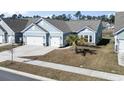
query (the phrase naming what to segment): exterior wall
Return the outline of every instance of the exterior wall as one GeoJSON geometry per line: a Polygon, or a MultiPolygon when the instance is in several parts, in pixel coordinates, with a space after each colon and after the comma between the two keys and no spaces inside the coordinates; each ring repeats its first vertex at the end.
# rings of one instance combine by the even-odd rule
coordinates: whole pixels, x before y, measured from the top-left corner
{"type": "Polygon", "coordinates": [[[41,21],[37,24],[47,30],[49,34],[49,39],[48,37],[49,43],[50,46],[50,38],[53,37],[60,37],[60,40],[61,46],[64,46],[63,37],[63,32],[58,29],[46,21],[44,20],[41,21]]]}
{"type": "Polygon", "coordinates": [[[0,30],[0,35],[4,35],[5,32],[1,29],[0,30]]]}
{"type": "Polygon", "coordinates": [[[118,50],[118,42],[117,35],[114,36],[115,42],[114,51],[117,52],[118,50]]]}
{"type": "Polygon", "coordinates": [[[28,29],[28,30],[23,33],[23,41],[25,44],[27,40],[26,39],[27,36],[40,37],[44,37],[44,42],[46,45],[47,39],[46,37],[47,33],[41,29],[37,28],[39,27],[33,26],[32,27],[28,29]]]}
{"type": "Polygon", "coordinates": [[[124,40],[124,30],[121,31],[121,32],[114,36],[115,40],[115,47],[114,45],[115,49],[115,52],[118,52],[119,44],[119,40],[124,40]]]}
{"type": "Polygon", "coordinates": [[[124,39],[124,29],[121,33],[117,34],[117,38],[120,39],[124,39]]]}
{"type": "Polygon", "coordinates": [[[87,29],[87,28],[83,30],[78,33],[79,38],[81,36],[85,37],[83,36],[88,35],[88,39],[90,35],[91,37],[92,35],[92,42],[89,43],[96,44],[96,41],[94,35],[95,37],[94,33],[95,35],[95,32],[90,30],[91,29],[87,29]]]}

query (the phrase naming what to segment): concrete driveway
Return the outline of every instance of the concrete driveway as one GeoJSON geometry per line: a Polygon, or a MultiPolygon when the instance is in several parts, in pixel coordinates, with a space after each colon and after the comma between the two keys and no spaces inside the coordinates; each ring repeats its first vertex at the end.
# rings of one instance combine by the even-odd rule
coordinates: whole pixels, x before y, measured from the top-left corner
{"type": "MultiPolygon", "coordinates": [[[[21,46],[13,49],[14,53],[14,58],[17,58],[27,56],[34,56],[47,54],[49,52],[53,51],[53,50],[57,48],[55,47],[45,47],[41,46],[29,45],[23,45],[25,46],[21,46]]],[[[0,52],[0,62],[3,61],[7,60],[11,60],[11,52],[7,50],[8,51],[0,52]]]]}

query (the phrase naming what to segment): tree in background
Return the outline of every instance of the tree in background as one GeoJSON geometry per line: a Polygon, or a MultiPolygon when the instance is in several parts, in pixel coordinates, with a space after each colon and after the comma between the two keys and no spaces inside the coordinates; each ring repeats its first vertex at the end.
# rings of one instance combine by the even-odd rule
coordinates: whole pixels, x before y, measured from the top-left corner
{"type": "Polygon", "coordinates": [[[34,15],[33,18],[40,18],[42,16],[36,15],[34,15]]]}
{"type": "Polygon", "coordinates": [[[4,18],[5,16],[6,15],[2,14],[1,13],[0,18],[4,18]]]}
{"type": "Polygon", "coordinates": [[[17,18],[19,19],[23,18],[22,14],[18,14],[17,18]]]}
{"type": "Polygon", "coordinates": [[[88,15],[87,16],[87,20],[91,20],[92,18],[92,16],[88,15]]]}
{"type": "Polygon", "coordinates": [[[18,15],[17,17],[17,14],[13,14],[12,17],[12,19],[17,19],[18,15]]]}
{"type": "Polygon", "coordinates": [[[110,15],[109,19],[109,23],[114,23],[115,17],[114,15],[110,15]]]}
{"type": "Polygon", "coordinates": [[[67,16],[68,21],[71,20],[72,20],[72,16],[73,15],[69,14],[67,16]]]}
{"type": "Polygon", "coordinates": [[[79,11],[78,11],[73,15],[79,20],[80,20],[82,16],[81,12],[79,11]]]}
{"type": "Polygon", "coordinates": [[[54,19],[56,19],[56,15],[54,13],[51,18],[54,19]]]}

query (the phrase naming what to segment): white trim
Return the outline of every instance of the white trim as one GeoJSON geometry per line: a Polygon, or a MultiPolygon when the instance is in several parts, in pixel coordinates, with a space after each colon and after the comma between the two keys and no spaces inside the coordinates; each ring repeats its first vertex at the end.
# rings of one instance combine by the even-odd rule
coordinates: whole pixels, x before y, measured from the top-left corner
{"type": "Polygon", "coordinates": [[[122,28],[116,32],[112,34],[115,35],[116,35],[123,30],[124,30],[124,27],[122,28]]]}
{"type": "Polygon", "coordinates": [[[46,20],[45,19],[41,19],[43,20],[56,29],[58,32],[64,32],[62,31],[50,23],[46,20]],[[58,31],[58,30],[59,30],[60,31],[58,31]]]}
{"type": "Polygon", "coordinates": [[[36,24],[32,23],[22,31],[20,32],[24,33],[25,32],[33,26],[36,26],[39,30],[43,30],[46,34],[48,32],[46,32],[42,29],[37,26],[36,24]]]}
{"type": "MultiPolygon", "coordinates": [[[[13,36],[15,33],[8,25],[7,23],[6,25],[6,23],[1,17],[0,20],[4,22],[4,23],[14,34],[12,34],[13,36]]],[[[8,34],[8,31],[4,28],[6,27],[4,27],[1,25],[6,31],[8,34]]]]}
{"type": "Polygon", "coordinates": [[[86,26],[81,29],[75,32],[77,32],[78,33],[82,31],[86,28],[92,31],[97,32],[91,28],[87,26],[86,26]]]}

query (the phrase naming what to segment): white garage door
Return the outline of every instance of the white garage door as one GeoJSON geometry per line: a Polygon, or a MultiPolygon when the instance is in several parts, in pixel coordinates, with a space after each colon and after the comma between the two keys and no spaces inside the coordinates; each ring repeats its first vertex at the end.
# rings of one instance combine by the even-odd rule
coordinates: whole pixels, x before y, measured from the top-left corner
{"type": "Polygon", "coordinates": [[[120,52],[124,52],[124,40],[119,40],[119,50],[120,52]]]}
{"type": "Polygon", "coordinates": [[[60,37],[51,37],[51,46],[60,47],[60,37]]]}
{"type": "Polygon", "coordinates": [[[0,36],[0,43],[3,43],[2,36],[0,36]]]}
{"type": "Polygon", "coordinates": [[[43,37],[27,37],[27,45],[42,45],[43,47],[43,37]]]}

